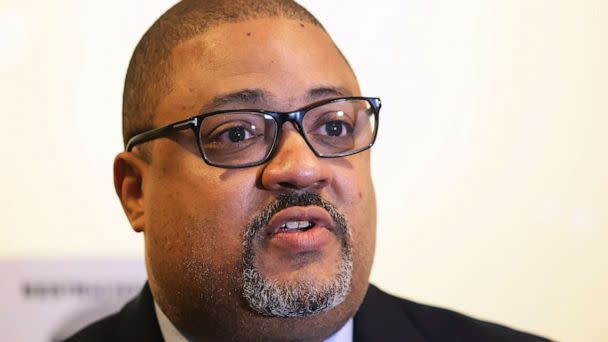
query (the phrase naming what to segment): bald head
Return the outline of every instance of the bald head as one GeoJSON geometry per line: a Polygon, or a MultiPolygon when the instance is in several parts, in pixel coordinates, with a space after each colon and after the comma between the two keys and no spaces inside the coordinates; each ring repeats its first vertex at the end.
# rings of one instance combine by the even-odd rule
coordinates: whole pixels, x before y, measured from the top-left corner
{"type": "Polygon", "coordinates": [[[123,138],[125,144],[133,135],[151,128],[154,111],[161,99],[171,91],[173,81],[170,76],[172,70],[171,53],[175,46],[224,23],[231,23],[254,19],[274,17],[297,20],[315,25],[322,28],[322,26],[311,13],[295,2],[290,0],[186,0],[178,3],[161,16],[150,28],[141,39],[132,56],[127,73],[123,97],[123,138]]]}

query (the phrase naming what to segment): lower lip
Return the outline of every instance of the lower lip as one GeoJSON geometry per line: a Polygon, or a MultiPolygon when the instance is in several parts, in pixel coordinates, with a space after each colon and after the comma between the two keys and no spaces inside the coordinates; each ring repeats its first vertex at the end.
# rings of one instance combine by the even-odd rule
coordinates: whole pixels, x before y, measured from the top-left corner
{"type": "Polygon", "coordinates": [[[324,227],[319,226],[315,226],[305,231],[296,230],[292,231],[280,231],[272,235],[270,239],[270,243],[275,246],[293,253],[297,253],[318,250],[324,247],[330,242],[331,236],[331,232],[324,227]]]}

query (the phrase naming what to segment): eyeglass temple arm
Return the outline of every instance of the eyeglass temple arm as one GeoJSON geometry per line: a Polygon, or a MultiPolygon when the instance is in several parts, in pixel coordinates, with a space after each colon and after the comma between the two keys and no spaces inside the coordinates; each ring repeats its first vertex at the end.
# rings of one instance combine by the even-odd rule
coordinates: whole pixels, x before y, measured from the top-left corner
{"type": "Polygon", "coordinates": [[[174,132],[178,131],[192,127],[196,127],[199,120],[195,117],[166,126],[158,128],[143,132],[132,137],[128,142],[126,146],[126,151],[130,153],[135,146],[146,142],[155,139],[169,135],[174,132]]]}

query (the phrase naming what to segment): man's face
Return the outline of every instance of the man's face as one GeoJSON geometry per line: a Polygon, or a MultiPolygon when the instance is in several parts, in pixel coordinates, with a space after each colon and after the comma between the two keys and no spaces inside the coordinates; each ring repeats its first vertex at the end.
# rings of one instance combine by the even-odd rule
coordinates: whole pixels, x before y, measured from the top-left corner
{"type": "MultiPolygon", "coordinates": [[[[212,310],[217,315],[233,315],[237,312],[253,312],[243,298],[244,286],[243,266],[248,263],[263,281],[279,288],[288,288],[300,285],[320,289],[336,283],[350,257],[345,245],[352,251],[352,276],[343,303],[323,315],[330,318],[332,310],[340,314],[339,321],[355,311],[365,292],[373,257],[375,234],[375,199],[370,176],[369,151],[342,158],[317,158],[291,123],[285,123],[277,152],[267,164],[248,168],[230,169],[209,166],[201,159],[193,133],[186,129],[170,139],[159,139],[150,144],[152,160],[144,174],[142,188],[144,201],[146,257],[150,283],[156,301],[172,320],[183,322],[190,320],[186,315],[212,310]],[[329,203],[345,220],[347,233],[340,233],[336,217],[329,214],[330,209],[317,206],[297,205],[298,198],[311,196],[329,203]],[[296,205],[275,213],[264,227],[253,228],[252,222],[259,220],[268,207],[287,197],[295,201],[296,205]],[[318,227],[307,231],[282,232],[279,228],[283,223],[309,220],[318,227]]],[[[205,111],[252,108],[280,111],[291,111],[327,98],[361,95],[354,74],[324,31],[311,24],[275,18],[220,25],[176,47],[172,55],[172,91],[160,103],[155,113],[155,127],[159,127],[205,111]]]]}

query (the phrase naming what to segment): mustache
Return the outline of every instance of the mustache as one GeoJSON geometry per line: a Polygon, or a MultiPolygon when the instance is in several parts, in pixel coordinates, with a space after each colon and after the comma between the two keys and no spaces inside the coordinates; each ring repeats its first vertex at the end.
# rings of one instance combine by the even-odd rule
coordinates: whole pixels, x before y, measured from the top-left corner
{"type": "Polygon", "coordinates": [[[245,242],[250,241],[262,229],[267,226],[271,218],[280,211],[293,206],[317,206],[326,210],[333,219],[335,227],[335,234],[341,239],[343,243],[346,243],[350,235],[346,218],[335,205],[315,193],[302,193],[288,192],[281,194],[273,201],[263,208],[261,212],[252,219],[245,230],[244,237],[245,242]]]}

